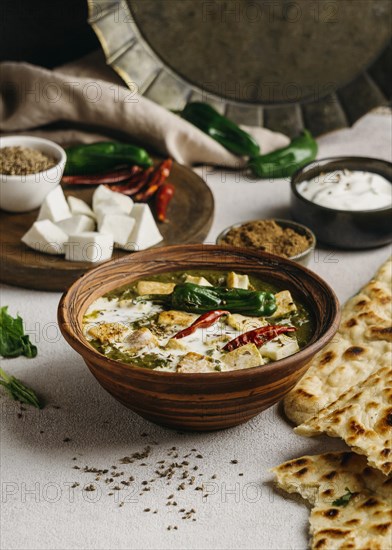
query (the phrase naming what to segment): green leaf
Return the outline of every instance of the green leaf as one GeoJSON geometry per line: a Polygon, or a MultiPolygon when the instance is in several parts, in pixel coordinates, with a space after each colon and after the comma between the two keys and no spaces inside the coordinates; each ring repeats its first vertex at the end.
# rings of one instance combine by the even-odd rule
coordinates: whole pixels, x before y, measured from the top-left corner
{"type": "Polygon", "coordinates": [[[19,314],[15,319],[7,313],[8,306],[0,307],[0,355],[7,358],[16,357],[23,355],[30,358],[37,356],[37,347],[30,342],[29,336],[24,334],[23,321],[19,314]]]}
{"type": "Polygon", "coordinates": [[[346,493],[337,499],[332,502],[332,506],[337,506],[346,507],[355,494],[356,493],[351,492],[347,487],[345,487],[346,493]]]}
{"type": "Polygon", "coordinates": [[[41,408],[41,404],[37,396],[34,391],[23,384],[20,380],[15,377],[8,375],[4,370],[0,368],[0,383],[5,389],[12,399],[19,401],[26,404],[31,405],[37,408],[41,408]]]}

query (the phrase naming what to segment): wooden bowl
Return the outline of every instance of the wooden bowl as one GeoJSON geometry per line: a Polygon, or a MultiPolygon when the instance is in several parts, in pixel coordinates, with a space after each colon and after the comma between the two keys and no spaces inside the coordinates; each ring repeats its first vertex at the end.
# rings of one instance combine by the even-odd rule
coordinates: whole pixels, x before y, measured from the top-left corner
{"type": "Polygon", "coordinates": [[[173,428],[189,430],[208,431],[231,427],[245,422],[277,402],[291,389],[306,371],[310,360],[334,335],[338,327],[340,317],[338,300],[332,289],[317,275],[296,263],[267,253],[227,246],[199,245],[178,245],[164,248],[147,250],[105,263],[89,271],[77,280],[61,298],[58,310],[59,325],[63,335],[70,345],[82,356],[90,370],[102,386],[120,402],[150,421],[173,428]],[[141,278],[164,272],[191,269],[231,270],[254,274],[283,288],[288,289],[308,307],[314,318],[314,332],[308,345],[296,354],[279,361],[258,367],[230,372],[191,374],[153,371],[106,358],[93,348],[83,335],[82,325],[83,315],[92,302],[107,292],[141,278]]]}

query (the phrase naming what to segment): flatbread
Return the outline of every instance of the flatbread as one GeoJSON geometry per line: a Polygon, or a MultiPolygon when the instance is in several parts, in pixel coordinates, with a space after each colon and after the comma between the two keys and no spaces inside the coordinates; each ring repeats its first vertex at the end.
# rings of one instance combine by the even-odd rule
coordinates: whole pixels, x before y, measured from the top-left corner
{"type": "Polygon", "coordinates": [[[391,550],[392,531],[392,479],[386,477],[380,472],[369,467],[365,458],[350,452],[337,452],[311,456],[305,456],[287,462],[273,469],[277,479],[278,486],[289,493],[298,493],[313,506],[310,515],[310,524],[311,548],[319,550],[391,550]]]}
{"type": "Polygon", "coordinates": [[[371,374],[383,367],[389,367],[392,363],[392,295],[391,291],[392,277],[392,259],[390,258],[380,268],[373,279],[356,295],[347,301],[343,309],[340,327],[332,341],[314,357],[306,374],[284,399],[284,407],[287,417],[297,424],[301,424],[314,416],[353,386],[360,384],[371,374]]]}
{"type": "Polygon", "coordinates": [[[338,400],[326,407],[316,416],[296,428],[295,432],[301,435],[310,436],[318,435],[323,432],[332,437],[340,437],[357,453],[366,455],[370,465],[381,470],[384,474],[388,475],[392,473],[392,367],[380,369],[371,375],[360,385],[354,386],[340,396],[338,400]]]}

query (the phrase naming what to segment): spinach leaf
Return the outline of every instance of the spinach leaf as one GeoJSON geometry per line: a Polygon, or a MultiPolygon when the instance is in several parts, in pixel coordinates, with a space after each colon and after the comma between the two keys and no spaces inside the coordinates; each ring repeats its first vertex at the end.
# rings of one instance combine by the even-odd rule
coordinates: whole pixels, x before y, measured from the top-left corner
{"type": "Polygon", "coordinates": [[[41,404],[37,396],[34,391],[23,384],[20,380],[15,377],[8,375],[4,370],[0,368],[0,385],[4,387],[12,399],[19,401],[26,404],[31,405],[37,408],[41,408],[41,404]]]}
{"type": "Polygon", "coordinates": [[[23,355],[30,358],[37,356],[37,347],[30,342],[29,336],[24,334],[23,321],[19,314],[15,319],[7,313],[8,306],[0,307],[0,355],[7,358],[16,357],[23,355]]]}

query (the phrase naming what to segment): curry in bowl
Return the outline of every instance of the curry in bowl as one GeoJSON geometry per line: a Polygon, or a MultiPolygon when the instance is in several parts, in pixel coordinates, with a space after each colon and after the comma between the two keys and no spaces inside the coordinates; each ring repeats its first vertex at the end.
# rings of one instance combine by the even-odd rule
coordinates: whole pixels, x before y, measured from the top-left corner
{"type": "Polygon", "coordinates": [[[193,271],[165,273],[144,278],[110,292],[99,298],[90,305],[83,318],[84,334],[93,347],[108,358],[157,371],[185,373],[214,373],[251,368],[282,359],[296,353],[308,343],[313,333],[312,317],[305,305],[293,297],[289,290],[272,285],[252,274],[218,271],[193,271]]]}

